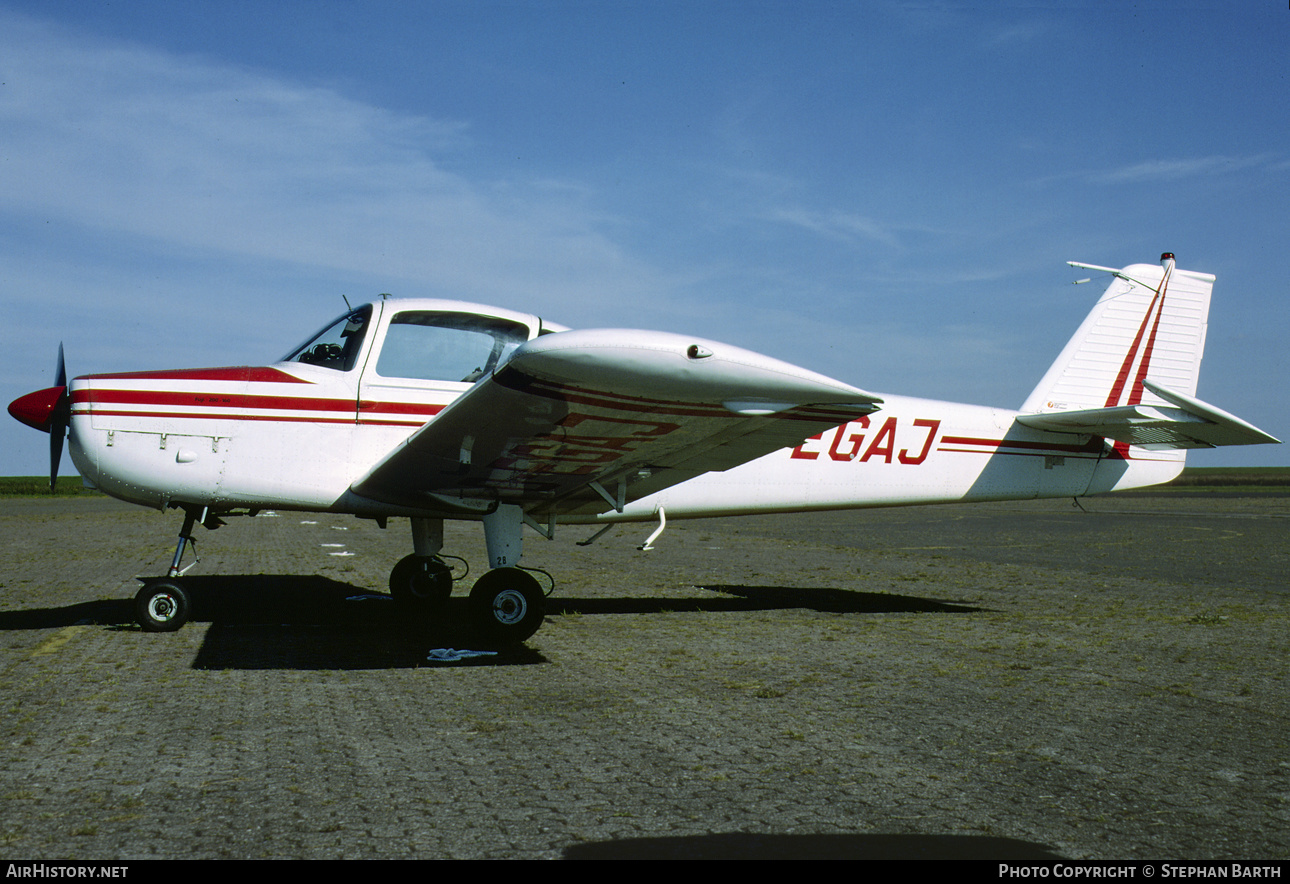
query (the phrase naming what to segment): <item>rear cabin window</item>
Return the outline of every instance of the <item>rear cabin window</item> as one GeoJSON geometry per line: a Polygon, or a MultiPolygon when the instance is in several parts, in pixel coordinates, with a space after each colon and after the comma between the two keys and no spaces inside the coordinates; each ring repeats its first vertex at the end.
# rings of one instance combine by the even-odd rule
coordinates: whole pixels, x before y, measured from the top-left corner
{"type": "Polygon", "coordinates": [[[528,340],[530,330],[523,324],[504,319],[465,314],[422,311],[398,313],[391,321],[377,362],[376,373],[383,377],[471,383],[485,376],[504,362],[518,346],[528,340]]]}

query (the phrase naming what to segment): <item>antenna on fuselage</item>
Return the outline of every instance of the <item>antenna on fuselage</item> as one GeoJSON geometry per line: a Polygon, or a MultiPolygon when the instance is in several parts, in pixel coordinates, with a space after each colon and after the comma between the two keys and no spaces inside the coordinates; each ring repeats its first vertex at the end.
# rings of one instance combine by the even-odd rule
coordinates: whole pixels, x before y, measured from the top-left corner
{"type": "Polygon", "coordinates": [[[342,298],[346,304],[348,312],[349,310],[352,314],[353,310],[352,306],[348,300],[347,296],[342,293],[342,298]]]}

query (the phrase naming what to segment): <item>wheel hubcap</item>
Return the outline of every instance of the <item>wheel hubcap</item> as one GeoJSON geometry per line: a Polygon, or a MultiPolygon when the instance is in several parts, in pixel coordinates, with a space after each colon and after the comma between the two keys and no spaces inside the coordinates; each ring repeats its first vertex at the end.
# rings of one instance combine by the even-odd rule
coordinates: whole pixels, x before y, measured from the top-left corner
{"type": "Polygon", "coordinates": [[[498,622],[507,625],[513,625],[522,621],[527,613],[527,602],[522,592],[514,590],[506,590],[497,594],[493,600],[493,613],[498,622]]]}
{"type": "Polygon", "coordinates": [[[152,617],[159,621],[167,621],[173,617],[176,611],[177,605],[173,597],[169,595],[159,595],[152,598],[149,603],[149,612],[152,617]]]}

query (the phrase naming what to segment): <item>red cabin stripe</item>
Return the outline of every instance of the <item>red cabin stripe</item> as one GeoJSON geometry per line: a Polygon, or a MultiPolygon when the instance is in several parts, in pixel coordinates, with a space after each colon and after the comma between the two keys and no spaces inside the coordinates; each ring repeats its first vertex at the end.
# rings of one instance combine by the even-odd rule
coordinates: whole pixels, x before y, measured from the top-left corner
{"type": "Polygon", "coordinates": [[[354,411],[357,405],[353,399],[338,399],[240,394],[197,391],[183,392],[139,390],[91,389],[74,391],[72,398],[73,404],[90,403],[166,406],[194,406],[225,409],[237,408],[324,411],[354,411]]]}
{"type": "Polygon", "coordinates": [[[236,367],[164,370],[145,372],[135,372],[100,374],[85,376],[88,380],[114,379],[127,380],[183,380],[310,384],[313,383],[272,367],[261,367],[242,366],[236,367]]]}

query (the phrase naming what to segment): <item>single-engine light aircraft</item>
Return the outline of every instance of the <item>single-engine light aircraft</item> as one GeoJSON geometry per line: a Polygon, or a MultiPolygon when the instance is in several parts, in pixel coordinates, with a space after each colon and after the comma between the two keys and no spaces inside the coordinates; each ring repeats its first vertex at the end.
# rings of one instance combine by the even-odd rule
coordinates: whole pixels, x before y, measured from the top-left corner
{"type": "Polygon", "coordinates": [[[550,539],[560,525],[658,522],[654,540],[668,519],[1084,495],[1167,482],[1181,473],[1187,448],[1278,442],[1271,435],[1195,397],[1214,276],[1177,269],[1169,252],[1159,263],[1116,268],[1070,263],[1112,275],[1110,286],[1019,411],[871,393],[796,366],[725,344],[669,333],[616,329],[570,330],[531,315],[456,301],[384,299],[350,310],[273,365],[89,375],[67,382],[60,346],[57,384],[14,401],[8,408],[16,419],[51,434],[51,488],[65,436],[84,483],[127,502],[185,513],[169,573],[143,582],[134,610],[145,631],[175,631],[191,614],[180,565],[197,524],[218,528],[223,517],[272,509],[344,513],[366,518],[410,517],[413,552],[394,566],[388,581],[393,599],[417,612],[441,611],[452,590],[453,571],[441,555],[446,518],[482,522],[490,568],[471,588],[468,605],[472,621],[492,642],[523,641],[535,632],[544,617],[545,589],[521,561],[524,525],[550,539]]]}

